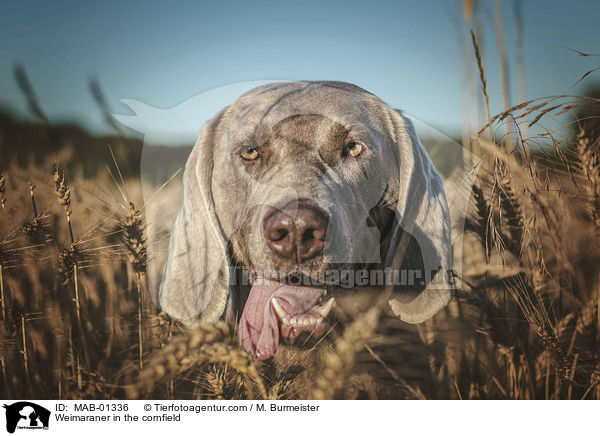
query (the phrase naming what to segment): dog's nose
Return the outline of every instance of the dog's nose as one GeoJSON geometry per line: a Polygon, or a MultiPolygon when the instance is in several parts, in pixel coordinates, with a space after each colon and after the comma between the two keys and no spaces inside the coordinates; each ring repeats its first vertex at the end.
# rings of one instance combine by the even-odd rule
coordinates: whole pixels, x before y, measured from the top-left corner
{"type": "Polygon", "coordinates": [[[294,259],[299,263],[314,257],[323,252],[328,221],[326,213],[318,208],[298,203],[294,209],[288,206],[282,210],[275,210],[265,218],[264,231],[267,244],[276,255],[285,259],[294,259]],[[285,211],[295,209],[296,214],[285,211]]]}

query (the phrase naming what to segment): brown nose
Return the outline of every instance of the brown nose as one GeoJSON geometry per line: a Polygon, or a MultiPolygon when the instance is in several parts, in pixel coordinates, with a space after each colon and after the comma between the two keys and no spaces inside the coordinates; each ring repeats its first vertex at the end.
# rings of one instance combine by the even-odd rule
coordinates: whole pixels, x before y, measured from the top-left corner
{"type": "Polygon", "coordinates": [[[264,223],[264,231],[267,244],[276,255],[284,259],[293,259],[298,263],[311,259],[323,251],[328,221],[327,215],[318,208],[300,203],[295,203],[296,214],[289,214],[285,212],[292,209],[289,205],[283,210],[274,209],[272,213],[268,214],[264,223]]]}

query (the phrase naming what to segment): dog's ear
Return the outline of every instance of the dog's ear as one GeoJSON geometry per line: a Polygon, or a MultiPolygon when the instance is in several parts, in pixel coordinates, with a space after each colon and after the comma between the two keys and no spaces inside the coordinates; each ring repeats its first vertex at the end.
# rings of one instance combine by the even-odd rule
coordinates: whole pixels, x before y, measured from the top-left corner
{"type": "Polygon", "coordinates": [[[176,219],[172,232],[162,281],[160,286],[159,301],[161,308],[174,318],[191,327],[203,322],[214,322],[223,314],[229,293],[229,267],[225,241],[215,212],[211,186],[215,132],[221,115],[205,124],[187,161],[183,177],[183,186],[184,190],[183,203],[176,219]]]}
{"type": "Polygon", "coordinates": [[[393,148],[394,156],[389,160],[395,162],[396,175],[392,178],[398,184],[390,190],[397,199],[396,206],[397,223],[391,237],[396,240],[392,245],[394,251],[389,257],[388,265],[393,269],[400,269],[402,264],[406,263],[404,257],[413,254],[406,251],[408,243],[407,236],[412,236],[418,245],[422,259],[423,273],[424,277],[417,277],[414,285],[395,287],[389,302],[394,313],[401,319],[410,323],[417,323],[425,321],[434,315],[450,301],[453,289],[453,281],[451,275],[452,263],[451,230],[450,217],[442,180],[421,144],[411,121],[398,111],[390,110],[392,126],[390,133],[395,144],[393,148]]]}

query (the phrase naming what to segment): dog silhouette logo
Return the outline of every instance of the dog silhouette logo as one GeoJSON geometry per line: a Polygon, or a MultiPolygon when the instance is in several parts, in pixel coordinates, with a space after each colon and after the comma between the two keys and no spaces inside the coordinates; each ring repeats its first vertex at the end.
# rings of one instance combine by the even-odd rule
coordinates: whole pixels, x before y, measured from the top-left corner
{"type": "Polygon", "coordinates": [[[23,402],[17,402],[10,405],[2,405],[6,410],[6,428],[9,433],[14,433],[17,428],[22,429],[48,429],[51,412],[43,407],[31,402],[21,401],[23,402]]]}

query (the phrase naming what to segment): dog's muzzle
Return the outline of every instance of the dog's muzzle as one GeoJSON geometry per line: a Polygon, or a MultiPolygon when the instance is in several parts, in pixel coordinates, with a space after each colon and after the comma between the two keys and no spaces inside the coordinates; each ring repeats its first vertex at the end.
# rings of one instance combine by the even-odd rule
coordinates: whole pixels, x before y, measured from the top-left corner
{"type": "MultiPolygon", "coordinates": [[[[329,328],[328,318],[334,305],[334,298],[328,298],[326,289],[322,286],[304,286],[291,284],[280,276],[281,281],[263,276],[262,271],[255,271],[257,275],[250,290],[239,324],[239,333],[241,345],[249,352],[259,359],[264,360],[274,355],[281,340],[289,344],[300,344],[314,338],[322,337],[329,328]]],[[[286,270],[292,271],[306,266],[323,255],[329,218],[326,212],[308,200],[292,200],[280,208],[269,208],[263,220],[264,241],[279,265],[286,270]]]]}
{"type": "Polygon", "coordinates": [[[288,203],[282,210],[273,208],[266,214],[264,221],[264,235],[266,244],[278,258],[299,264],[322,254],[324,246],[328,222],[328,215],[320,208],[304,201],[288,203]]]}

